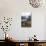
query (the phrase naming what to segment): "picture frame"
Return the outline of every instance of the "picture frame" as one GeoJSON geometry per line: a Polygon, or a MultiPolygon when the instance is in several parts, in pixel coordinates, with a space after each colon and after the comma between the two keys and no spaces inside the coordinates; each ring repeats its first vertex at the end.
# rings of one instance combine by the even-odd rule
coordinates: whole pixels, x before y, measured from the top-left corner
{"type": "Polygon", "coordinates": [[[32,14],[30,13],[23,13],[21,17],[21,27],[32,27],[32,14]]]}

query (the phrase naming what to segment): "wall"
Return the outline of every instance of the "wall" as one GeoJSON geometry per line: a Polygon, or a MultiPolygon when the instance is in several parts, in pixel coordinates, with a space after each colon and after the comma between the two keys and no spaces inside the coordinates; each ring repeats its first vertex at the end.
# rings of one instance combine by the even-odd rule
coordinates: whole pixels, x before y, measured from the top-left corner
{"type": "Polygon", "coordinates": [[[44,27],[45,25],[44,31],[45,29],[44,33],[44,37],[46,40],[46,14],[45,16],[45,20],[44,18],[45,22],[44,27]]]}
{"type": "MultiPolygon", "coordinates": [[[[9,16],[7,17],[13,17],[13,20],[12,25],[10,31],[7,32],[9,33],[18,40],[26,40],[30,38],[28,37],[32,37],[35,33],[36,34],[38,39],[40,40],[44,40],[45,39],[44,35],[45,31],[44,32],[45,27],[44,29],[45,25],[45,20],[44,22],[45,16],[43,15],[46,15],[45,11],[46,13],[46,9],[44,8],[32,8],[30,5],[28,0],[15,0],[17,1],[13,0],[0,0],[0,16],[7,16],[5,17],[9,16]],[[32,12],[32,27],[30,28],[22,28],[21,25],[21,13],[24,12],[32,12]]],[[[2,39],[2,35],[1,38],[0,39],[2,39]]]]}
{"type": "MultiPolygon", "coordinates": [[[[19,1],[17,0],[16,1],[16,14],[18,18],[18,20],[20,20],[19,16],[20,17],[22,12],[29,12],[27,11],[32,12],[32,28],[27,28],[29,29],[25,28],[27,29],[23,28],[20,28],[20,22],[18,21],[19,24],[18,27],[20,30],[21,31],[20,33],[20,37],[18,38],[22,39],[21,34],[21,32],[23,33],[24,31],[26,35],[25,36],[25,38],[27,39],[29,38],[26,38],[27,37],[31,36],[30,37],[34,35],[36,33],[38,39],[42,40],[43,38],[44,40],[44,24],[45,20],[44,22],[45,17],[44,19],[45,16],[44,16],[46,13],[45,14],[46,10],[45,8],[38,8],[34,9],[36,8],[33,9],[29,4],[29,1],[27,0],[22,0],[24,1],[20,0],[19,1]],[[19,2],[19,3],[18,4],[18,2],[19,2]],[[26,30],[27,31],[25,31],[25,30],[26,30]],[[28,33],[27,34],[27,32],[28,32],[28,33]],[[28,35],[29,35],[30,36],[28,36],[28,35]]],[[[24,36],[24,34],[22,35],[24,36]]],[[[24,37],[22,38],[24,39],[24,37]]],[[[17,33],[18,33],[18,32],[17,31],[17,33]]]]}

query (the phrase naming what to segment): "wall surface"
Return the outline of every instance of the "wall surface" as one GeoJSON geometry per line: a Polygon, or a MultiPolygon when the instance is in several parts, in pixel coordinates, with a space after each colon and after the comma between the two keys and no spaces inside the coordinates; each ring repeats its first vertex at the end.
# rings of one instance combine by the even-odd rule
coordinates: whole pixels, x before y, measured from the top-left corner
{"type": "MultiPolygon", "coordinates": [[[[13,20],[12,25],[10,31],[7,32],[9,33],[18,40],[28,40],[30,38],[28,37],[32,37],[35,33],[36,34],[38,39],[40,40],[44,40],[45,38],[45,33],[46,35],[45,31],[45,27],[44,29],[45,25],[45,21],[46,9],[44,8],[35,8],[31,7],[28,0],[0,0],[0,17],[1,15],[0,20],[2,16],[3,17],[4,16],[9,17],[13,17],[13,20]],[[22,28],[21,25],[21,13],[24,12],[32,12],[32,27],[30,28],[22,28]]],[[[0,32],[0,36],[1,34],[0,39],[4,39],[4,37],[2,37],[2,32],[4,34],[1,30],[0,32]]]]}

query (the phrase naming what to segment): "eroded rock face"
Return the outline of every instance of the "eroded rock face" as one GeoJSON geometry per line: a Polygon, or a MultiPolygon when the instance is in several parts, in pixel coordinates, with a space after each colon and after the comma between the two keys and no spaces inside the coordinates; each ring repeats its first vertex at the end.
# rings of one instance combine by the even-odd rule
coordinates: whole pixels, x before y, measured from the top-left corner
{"type": "Polygon", "coordinates": [[[29,0],[29,2],[32,7],[37,8],[41,5],[42,1],[40,0],[29,0]]]}

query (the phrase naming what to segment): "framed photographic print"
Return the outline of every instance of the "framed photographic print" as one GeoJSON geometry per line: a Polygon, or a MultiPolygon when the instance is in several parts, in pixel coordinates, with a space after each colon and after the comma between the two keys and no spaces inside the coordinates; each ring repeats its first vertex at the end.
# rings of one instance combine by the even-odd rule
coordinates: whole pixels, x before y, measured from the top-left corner
{"type": "Polygon", "coordinates": [[[23,15],[21,17],[21,27],[31,27],[32,25],[32,14],[30,13],[23,13],[23,15]]]}

